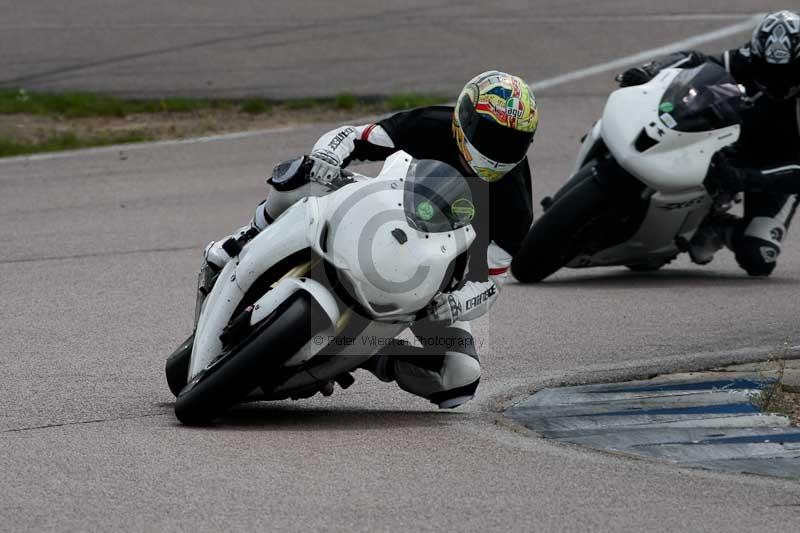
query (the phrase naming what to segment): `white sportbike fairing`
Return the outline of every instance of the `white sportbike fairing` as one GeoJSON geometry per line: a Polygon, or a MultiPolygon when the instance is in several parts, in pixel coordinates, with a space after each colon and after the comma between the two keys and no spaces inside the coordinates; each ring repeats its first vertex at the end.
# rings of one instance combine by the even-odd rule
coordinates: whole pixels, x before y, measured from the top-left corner
{"type": "Polygon", "coordinates": [[[723,68],[709,63],[693,69],[665,69],[647,84],[619,89],[609,96],[602,117],[584,138],[571,179],[546,207],[545,215],[534,224],[511,270],[521,281],[537,281],[563,266],[578,268],[609,265],[658,268],[680,253],[708,214],[723,203],[710,196],[704,185],[713,156],[719,150],[736,142],[740,134],[737,111],[745,92],[723,68]],[[595,236],[604,228],[596,228],[594,240],[552,253],[549,248],[559,246],[540,234],[544,231],[571,231],[577,235],[561,235],[564,240],[581,239],[587,226],[606,223],[610,220],[636,224],[617,232],[623,236],[612,243],[595,236]],[[578,225],[554,221],[554,217],[578,218],[586,214],[573,212],[583,206],[597,210],[596,216],[585,216],[578,225]],[[536,263],[553,262],[546,268],[538,268],[536,263]],[[588,198],[591,194],[607,196],[602,199],[588,198]],[[618,198],[624,192],[632,193],[632,197],[618,198]],[[544,255],[563,254],[555,260],[544,255]],[[607,212],[610,204],[615,212],[607,212]]]}
{"type": "Polygon", "coordinates": [[[451,167],[439,162],[415,160],[402,151],[387,159],[378,177],[351,176],[350,182],[326,196],[302,198],[240,249],[239,254],[225,265],[201,309],[194,338],[187,382],[176,401],[176,414],[185,423],[204,423],[247,394],[251,400],[286,398],[320,386],[357,367],[417,319],[437,293],[460,280],[474,233],[469,224],[475,211],[466,181],[451,167]],[[279,318],[301,296],[313,309],[313,317],[297,324],[295,331],[262,333],[283,340],[275,346],[292,346],[292,353],[271,353],[269,347],[255,356],[266,362],[255,366],[270,370],[219,404],[193,400],[201,383],[237,354],[257,342],[253,337],[279,318]]]}
{"type": "Polygon", "coordinates": [[[680,252],[678,243],[689,241],[711,209],[713,201],[703,185],[712,158],[717,151],[736,142],[739,138],[741,127],[737,124],[701,132],[677,131],[676,122],[670,113],[660,109],[664,95],[679,75],[688,71],[677,69],[665,69],[648,84],[617,90],[609,97],[601,120],[591,133],[597,132],[620,166],[647,185],[650,205],[638,231],[628,241],[590,255],[580,255],[567,265],[571,267],[642,264],[669,260],[680,252]]]}

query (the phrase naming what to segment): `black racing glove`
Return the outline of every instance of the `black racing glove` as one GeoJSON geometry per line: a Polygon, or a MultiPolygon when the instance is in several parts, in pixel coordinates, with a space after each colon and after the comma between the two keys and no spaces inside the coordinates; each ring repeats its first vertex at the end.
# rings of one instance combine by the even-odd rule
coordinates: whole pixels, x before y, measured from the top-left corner
{"type": "Polygon", "coordinates": [[[715,195],[720,192],[737,193],[745,190],[748,182],[749,172],[733,161],[725,151],[719,151],[713,156],[710,167],[704,182],[704,186],[711,195],[715,195]]]}
{"type": "Polygon", "coordinates": [[[641,85],[647,83],[659,72],[651,69],[652,62],[638,67],[631,68],[618,75],[615,80],[619,82],[620,87],[627,87],[641,85]]]}
{"type": "Polygon", "coordinates": [[[640,66],[631,68],[618,75],[615,79],[619,82],[620,87],[626,87],[640,85],[648,82],[654,78],[661,70],[672,67],[689,68],[700,65],[707,60],[706,56],[698,52],[677,52],[667,56],[661,57],[640,66]]]}

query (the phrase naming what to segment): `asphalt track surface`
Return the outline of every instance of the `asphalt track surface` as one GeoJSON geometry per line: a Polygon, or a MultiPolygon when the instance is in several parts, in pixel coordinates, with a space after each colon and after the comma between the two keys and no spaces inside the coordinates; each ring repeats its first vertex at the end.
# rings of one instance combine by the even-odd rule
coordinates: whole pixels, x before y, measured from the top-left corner
{"type": "Polygon", "coordinates": [[[583,0],[515,0],[489,5],[479,0],[406,0],[398,2],[303,0],[290,2],[238,0],[108,2],[103,0],[35,1],[0,0],[0,85],[42,89],[91,89],[138,96],[171,94],[229,96],[258,95],[272,97],[319,96],[344,91],[362,94],[380,94],[411,90],[454,91],[478,71],[496,67],[540,79],[563,73],[565,69],[594,64],[658,43],[665,43],[730,23],[745,14],[782,7],[779,1],[719,0],[700,3],[689,0],[670,1],[610,0],[591,2],[583,0]]]}
{"type": "MultiPolygon", "coordinates": [[[[776,273],[767,281],[746,278],[726,251],[705,269],[680,261],[653,275],[634,274],[621,269],[565,272],[538,286],[508,285],[491,316],[475,324],[485,372],[478,398],[462,409],[444,413],[360,371],[353,388],[325,399],[246,406],[212,429],[187,429],[177,423],[163,375],[163,359],[190,330],[195,276],[203,244],[245,222],[264,191],[263,178],[274,162],[307,150],[325,124],[215,141],[96,151],[86,154],[0,161],[0,310],[0,530],[444,530],[784,530],[800,519],[800,486],[793,482],[682,469],[546,442],[509,425],[496,413],[499,405],[543,385],[648,376],[654,372],[697,368],[724,361],[782,354],[784,344],[798,345],[800,241],[791,233],[776,273]]],[[[480,68],[450,49],[450,41],[485,35],[524,40],[530,52],[501,65],[536,81],[733,24],[750,13],[777,7],[767,2],[670,3],[622,2],[542,2],[534,15],[523,9],[461,8],[464,34],[429,23],[429,39],[440,39],[437,53],[382,54],[375,40],[358,49],[369,61],[342,60],[330,75],[302,81],[309,94],[338,89],[334,71],[360,72],[370,91],[387,91],[407,80],[405,71],[428,72],[425,81],[448,88],[480,68]],[[524,39],[508,28],[530,28],[524,39]],[[488,18],[483,24],[474,15],[483,9],[488,18]]],[[[198,39],[198,20],[220,39],[259,25],[256,1],[241,10],[198,4],[139,2],[135,12],[103,10],[98,2],[76,1],[65,7],[16,6],[2,24],[2,40],[37,42],[50,70],[97,57],[198,39]],[[107,47],[83,38],[108,34],[107,47]],[[125,25],[140,25],[139,33],[123,31],[125,25]],[[73,48],[54,45],[68,36],[73,48]]],[[[532,152],[536,199],[553,192],[569,170],[580,136],[594,119],[612,85],[609,73],[540,91],[543,122],[532,152]]],[[[285,57],[312,58],[324,39],[326,49],[352,47],[353,37],[324,23],[331,17],[370,29],[393,27],[402,11],[353,2],[325,14],[298,2],[262,16],[265,27],[302,32],[308,23],[320,28],[284,50],[285,57]]],[[[118,74],[134,71],[116,62],[51,77],[52,83],[123,87],[129,81],[158,82],[145,89],[154,93],[197,73],[173,68],[173,62],[211,72],[227,62],[222,44],[189,61],[192,52],[129,61],[140,68],[134,80],[118,74]],[[161,64],[173,79],[147,79],[161,64]]],[[[260,48],[239,63],[228,63],[231,83],[221,92],[249,91],[244,79],[260,48]]],[[[10,55],[5,41],[3,59],[16,76],[34,73],[35,53],[10,55]]],[[[415,49],[418,16],[412,14],[393,37],[415,49]]],[[[456,3],[428,2],[425,14],[443,19],[456,3]]],[[[744,34],[705,45],[707,51],[735,44],[744,34]]],[[[276,73],[303,73],[311,70],[276,64],[276,73]]],[[[237,58],[249,50],[242,41],[237,58]]]]}

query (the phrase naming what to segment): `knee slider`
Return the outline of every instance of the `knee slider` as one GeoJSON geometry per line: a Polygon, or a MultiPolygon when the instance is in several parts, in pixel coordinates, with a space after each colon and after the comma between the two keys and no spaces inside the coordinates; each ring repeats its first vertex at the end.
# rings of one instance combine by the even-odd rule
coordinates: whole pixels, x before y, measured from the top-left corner
{"type": "Polygon", "coordinates": [[[481,373],[481,369],[480,364],[477,358],[465,353],[455,352],[447,352],[444,358],[444,362],[442,370],[442,381],[445,389],[452,390],[469,386],[479,380],[481,373]]]}
{"type": "Polygon", "coordinates": [[[786,229],[782,222],[772,217],[756,217],[748,225],[736,246],[735,255],[738,263],[750,276],[767,276],[774,270],[777,264],[777,259],[781,251],[781,242],[786,234],[786,229]]]}
{"type": "Polygon", "coordinates": [[[445,363],[442,370],[443,389],[430,395],[429,400],[442,408],[455,408],[472,399],[479,385],[481,372],[480,365],[477,359],[467,354],[448,352],[445,356],[445,363]]]}
{"type": "Polygon", "coordinates": [[[455,407],[471,399],[477,388],[480,377],[480,365],[476,358],[466,354],[449,352],[441,356],[427,356],[419,353],[416,360],[389,357],[393,370],[393,378],[402,389],[444,407],[455,407]]]}
{"type": "Polygon", "coordinates": [[[738,264],[751,276],[768,276],[775,268],[777,264],[777,258],[780,253],[780,247],[776,246],[771,242],[748,237],[749,238],[743,238],[736,250],[735,255],[738,264]]]}

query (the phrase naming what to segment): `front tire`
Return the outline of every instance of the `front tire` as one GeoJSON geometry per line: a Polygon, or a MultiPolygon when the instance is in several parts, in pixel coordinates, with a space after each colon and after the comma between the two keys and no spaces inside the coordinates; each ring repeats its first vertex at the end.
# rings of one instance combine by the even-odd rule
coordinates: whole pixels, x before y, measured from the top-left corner
{"type": "Polygon", "coordinates": [[[241,400],[263,382],[269,370],[278,366],[289,359],[316,334],[323,329],[327,318],[308,292],[298,291],[283,303],[270,317],[260,324],[238,344],[224,353],[204,370],[197,374],[180,392],[175,403],[175,415],[184,425],[204,425],[210,423],[230,407],[241,400]]]}
{"type": "Polygon", "coordinates": [[[571,261],[580,251],[581,244],[579,237],[582,230],[607,211],[608,198],[606,193],[595,178],[597,166],[596,162],[591,162],[583,167],[571,181],[569,190],[559,192],[542,216],[534,223],[512,262],[511,269],[512,273],[517,280],[524,283],[533,283],[541,281],[571,261]]]}

